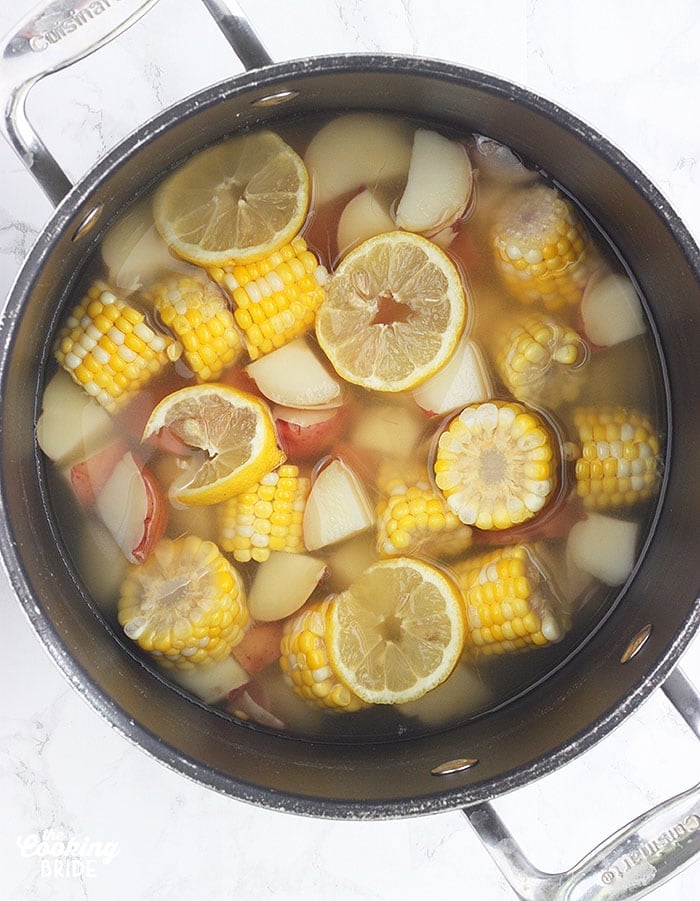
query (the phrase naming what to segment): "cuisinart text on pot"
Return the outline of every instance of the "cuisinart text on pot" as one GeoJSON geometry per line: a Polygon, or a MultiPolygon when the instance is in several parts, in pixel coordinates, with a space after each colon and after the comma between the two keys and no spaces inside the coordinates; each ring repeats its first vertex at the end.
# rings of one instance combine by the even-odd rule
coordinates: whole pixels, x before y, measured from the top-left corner
{"type": "Polygon", "coordinates": [[[624,855],[617,860],[610,869],[602,873],[601,880],[605,885],[609,885],[617,879],[622,878],[636,866],[654,857],[662,854],[670,847],[679,843],[689,834],[700,828],[700,816],[691,815],[686,817],[683,821],[663,832],[655,838],[641,844],[639,848],[624,855]]]}
{"type": "Polygon", "coordinates": [[[73,10],[62,20],[45,32],[31,36],[28,42],[31,49],[36,52],[44,51],[50,46],[58,43],[83,26],[87,25],[96,17],[109,10],[118,0],[93,0],[83,8],[73,10]]]}

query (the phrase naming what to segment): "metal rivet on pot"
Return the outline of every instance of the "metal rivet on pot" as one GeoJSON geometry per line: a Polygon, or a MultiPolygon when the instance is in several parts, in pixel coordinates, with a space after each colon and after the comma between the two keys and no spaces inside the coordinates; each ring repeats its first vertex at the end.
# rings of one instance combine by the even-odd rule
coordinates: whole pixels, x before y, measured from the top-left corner
{"type": "Polygon", "coordinates": [[[452,774],[464,771],[471,768],[479,763],[479,759],[465,758],[457,758],[446,762],[435,767],[431,770],[431,774],[439,776],[452,774]]]}
{"type": "Polygon", "coordinates": [[[652,624],[646,624],[633,638],[628,645],[621,657],[620,662],[624,664],[633,658],[643,647],[652,633],[653,628],[652,624]]]}
{"type": "Polygon", "coordinates": [[[75,231],[71,240],[75,242],[80,239],[91,230],[98,220],[103,210],[103,205],[99,204],[98,206],[92,208],[86,215],[75,231]]]}
{"type": "Polygon", "coordinates": [[[293,90],[284,90],[268,95],[262,97],[252,101],[251,105],[255,107],[265,107],[278,105],[293,99],[299,95],[299,91],[293,90]]]}

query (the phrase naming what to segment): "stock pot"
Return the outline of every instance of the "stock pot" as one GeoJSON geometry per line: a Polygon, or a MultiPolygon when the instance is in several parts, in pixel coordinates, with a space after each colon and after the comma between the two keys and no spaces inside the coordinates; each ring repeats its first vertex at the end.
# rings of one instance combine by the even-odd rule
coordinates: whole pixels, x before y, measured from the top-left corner
{"type": "Polygon", "coordinates": [[[569,873],[546,876],[529,865],[488,801],[556,768],[599,741],[660,685],[695,731],[700,731],[697,695],[674,665],[699,626],[697,539],[700,520],[700,483],[695,479],[700,443],[700,385],[697,377],[700,322],[700,252],[678,217],[639,170],[591,128],[552,104],[513,85],[475,71],[436,61],[388,55],[330,56],[273,64],[235,5],[203,0],[248,71],[189,97],[133,132],[73,187],[30,126],[23,103],[36,80],[90,52],[139,17],[155,0],[102,3],[54,0],[21,24],[4,44],[3,79],[8,99],[4,133],[57,207],[24,264],[7,303],[0,333],[1,404],[0,470],[3,510],[0,545],[10,580],[37,633],[76,688],[119,730],[171,767],[220,792],[271,808],[322,817],[385,818],[463,808],[521,898],[625,898],[643,894],[700,851],[700,788],[691,789],[639,818],[569,873]],[[636,568],[604,622],[552,677],[500,710],[450,730],[404,741],[324,743],[285,738],[233,723],[177,694],[125,652],[90,605],[51,519],[43,468],[34,440],[37,405],[53,332],[83,263],[113,219],[166,171],[206,144],[236,130],[311,112],[370,108],[414,115],[462,131],[484,132],[535,161],[580,202],[621,253],[648,304],[648,315],[660,362],[668,433],[662,488],[649,538],[636,568]]]}

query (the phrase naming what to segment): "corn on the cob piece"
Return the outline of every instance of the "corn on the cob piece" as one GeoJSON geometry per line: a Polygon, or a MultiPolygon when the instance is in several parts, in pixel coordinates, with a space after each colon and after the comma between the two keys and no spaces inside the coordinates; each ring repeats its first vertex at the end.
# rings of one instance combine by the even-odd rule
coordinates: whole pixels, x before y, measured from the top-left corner
{"type": "Polygon", "coordinates": [[[426,474],[417,478],[407,478],[399,473],[392,477],[382,476],[381,483],[386,496],[377,503],[377,552],[385,557],[418,552],[448,556],[459,553],[469,547],[472,537],[472,529],[466,525],[448,508],[444,497],[431,486],[426,474]]]}
{"type": "Polygon", "coordinates": [[[308,248],[303,238],[297,236],[289,243],[262,260],[248,264],[233,264],[223,267],[211,268],[208,273],[230,296],[235,306],[234,316],[237,324],[243,331],[251,360],[280,347],[304,333],[313,326],[316,312],[324,298],[328,272],[308,248]]]}
{"type": "Polygon", "coordinates": [[[265,476],[249,490],[222,503],[217,510],[219,543],[224,550],[233,554],[238,562],[262,562],[268,559],[271,551],[303,552],[304,548],[302,532],[303,512],[310,489],[310,479],[299,476],[299,467],[286,463],[265,476]]]}
{"type": "Polygon", "coordinates": [[[657,488],[659,480],[659,463],[660,443],[659,438],[647,417],[637,411],[611,406],[598,408],[581,408],[574,413],[574,421],[580,443],[569,447],[569,456],[575,460],[575,476],[578,494],[586,507],[600,510],[631,505],[650,498],[657,488]]]}
{"type": "Polygon", "coordinates": [[[281,643],[280,665],[286,681],[290,684],[298,697],[321,707],[339,711],[354,712],[367,705],[335,676],[329,664],[325,640],[326,618],[329,604],[333,603],[335,595],[305,608],[291,620],[286,623],[281,643]]]}
{"type": "Polygon", "coordinates": [[[199,382],[217,381],[224,369],[235,362],[244,350],[242,336],[236,327],[231,309],[219,288],[206,279],[190,275],[174,274],[156,284],[146,292],[162,323],[183,345],[183,357],[199,382]]]}
{"type": "Polygon", "coordinates": [[[492,232],[492,240],[497,268],[509,292],[517,299],[526,304],[541,303],[550,311],[580,302],[590,271],[588,260],[588,238],[572,204],[554,188],[542,184],[525,188],[509,197],[499,210],[492,232]]]}
{"type": "Polygon", "coordinates": [[[223,658],[242,640],[249,618],[244,587],[241,577],[215,544],[192,535],[176,539],[163,538],[141,566],[131,566],[122,585],[118,608],[118,619],[126,635],[161,663],[184,669],[208,664],[223,658]]]}
{"type": "Polygon", "coordinates": [[[465,523],[484,530],[504,529],[529,520],[545,507],[556,485],[555,439],[544,419],[520,404],[492,401],[466,407],[453,419],[439,437],[434,464],[435,482],[446,498],[448,507],[465,523]]]}
{"type": "Polygon", "coordinates": [[[535,551],[527,545],[520,544],[499,549],[459,563],[454,570],[458,584],[464,595],[467,617],[467,651],[490,655],[510,652],[531,646],[541,646],[557,641],[563,636],[567,622],[554,587],[537,558],[535,551]]]}
{"type": "Polygon", "coordinates": [[[510,330],[500,341],[496,359],[498,369],[505,385],[519,400],[535,400],[542,402],[575,401],[580,389],[580,381],[576,377],[581,371],[588,357],[588,349],[583,339],[574,329],[558,321],[550,315],[534,313],[510,330]]]}
{"type": "Polygon", "coordinates": [[[57,339],[55,355],[58,362],[84,390],[110,411],[141,388],[181,353],[181,346],[165,335],[157,332],[147,323],[144,315],[113,293],[105,283],[97,281],[71,313],[57,339]]]}

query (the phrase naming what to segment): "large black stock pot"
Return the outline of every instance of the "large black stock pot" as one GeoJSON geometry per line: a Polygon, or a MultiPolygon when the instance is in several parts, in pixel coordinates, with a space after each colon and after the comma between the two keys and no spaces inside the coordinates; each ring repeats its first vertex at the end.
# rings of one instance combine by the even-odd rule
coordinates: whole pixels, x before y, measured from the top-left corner
{"type": "Polygon", "coordinates": [[[7,304],[0,334],[2,416],[0,460],[3,514],[0,543],[11,582],[33,626],[71,682],[116,728],[168,765],[221,792],[268,807],[325,817],[394,817],[463,806],[522,898],[621,898],[644,893],[700,851],[700,793],[690,790],[640,819],[570,873],[547,877],[527,865],[487,800],[554,769],[600,739],[661,684],[696,731],[698,698],[674,666],[699,625],[698,578],[700,403],[700,252],[680,220],[648,180],[617,150],[580,121],[550,103],[508,83],[465,68],[413,57],[349,55],[271,64],[242,17],[204,0],[249,71],[186,99],[132,133],[73,188],[26,122],[23,99],[37,78],[85,54],[123,28],[154,1],[104,4],[101,16],[88,16],[95,3],[56,0],[26,20],[4,44],[3,81],[7,88],[6,135],[58,206],[23,266],[7,304]],[[504,708],[454,729],[405,741],[323,743],[286,738],[238,725],[197,705],[166,686],[121,649],[85,597],[48,513],[44,474],[34,441],[37,404],[52,334],[77,273],[110,222],[165,171],[202,146],[240,128],[306,112],[370,108],[416,115],[462,130],[486,133],[535,160],[577,198],[623,255],[645,298],[662,370],[668,433],[662,490],[646,549],[606,620],[569,661],[543,683],[504,708]],[[640,858],[631,883],[616,862],[624,854],[640,858]],[[655,848],[650,838],[666,831],[672,838],[655,848]]]}

